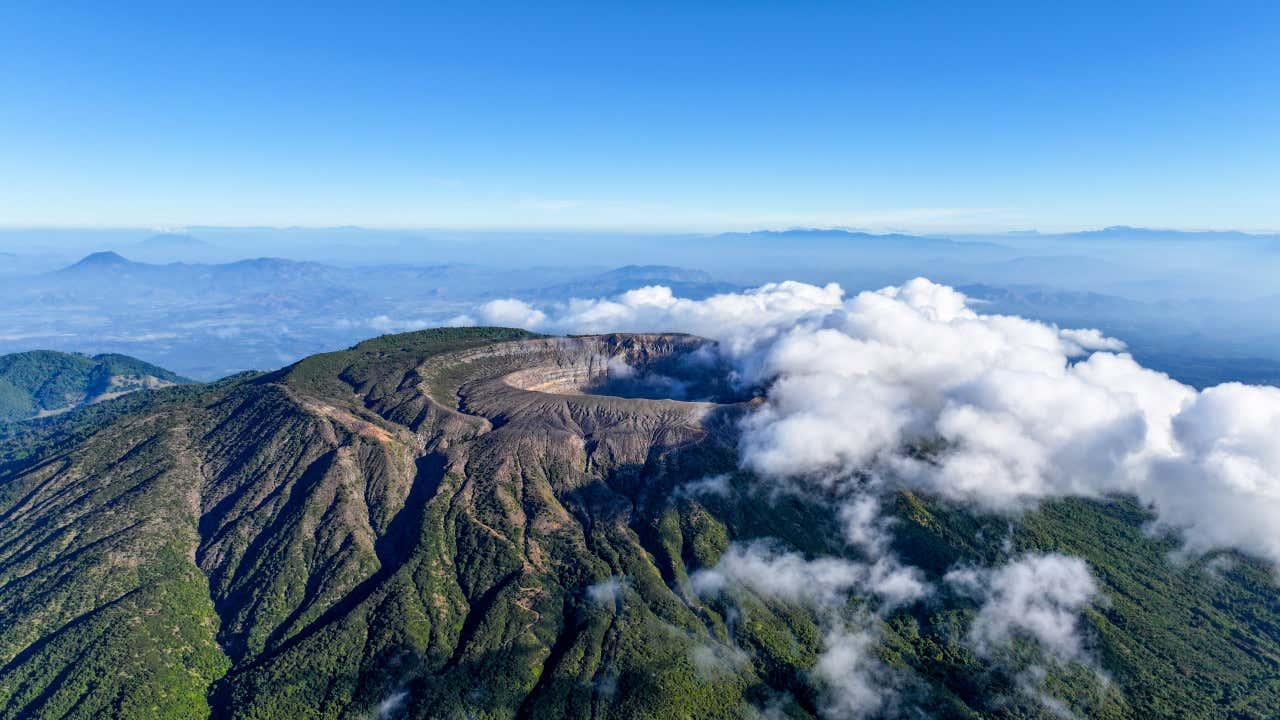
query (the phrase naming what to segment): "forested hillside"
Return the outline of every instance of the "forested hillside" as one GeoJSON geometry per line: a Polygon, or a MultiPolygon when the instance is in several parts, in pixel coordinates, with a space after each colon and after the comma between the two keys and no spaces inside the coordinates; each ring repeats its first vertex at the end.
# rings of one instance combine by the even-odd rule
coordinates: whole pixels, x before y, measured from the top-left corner
{"type": "Polygon", "coordinates": [[[92,356],[43,350],[0,355],[0,422],[18,420],[55,414],[143,389],[150,389],[192,382],[169,371],[125,355],[103,354],[92,356]]]}

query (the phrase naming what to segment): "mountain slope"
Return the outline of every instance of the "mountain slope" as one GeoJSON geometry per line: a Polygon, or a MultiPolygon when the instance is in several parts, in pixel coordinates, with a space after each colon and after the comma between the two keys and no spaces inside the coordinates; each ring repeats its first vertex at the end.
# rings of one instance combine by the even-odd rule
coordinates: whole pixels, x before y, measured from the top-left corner
{"type": "MultiPolygon", "coordinates": [[[[766,711],[785,717],[841,716],[819,662],[827,633],[817,607],[745,589],[727,596],[699,593],[690,575],[717,565],[733,543],[769,540],[809,556],[860,556],[843,541],[834,508],[821,497],[773,488],[736,469],[736,420],[753,408],[751,401],[710,392],[708,403],[606,396],[612,359],[647,372],[676,372],[703,341],[678,334],[547,339],[503,329],[456,329],[382,337],[343,352],[315,356],[284,370],[97,406],[107,419],[78,434],[49,435],[38,450],[0,466],[0,718],[747,717],[766,711]]],[[[868,619],[865,598],[853,597],[836,612],[872,624],[895,701],[880,708],[882,716],[1055,717],[1053,708],[1018,690],[1039,662],[1020,644],[1004,663],[977,656],[965,640],[977,606],[939,581],[952,567],[987,567],[1027,551],[1065,551],[1088,560],[1106,599],[1084,613],[1094,662],[1111,680],[1101,683],[1088,661],[1047,666],[1047,685],[1077,713],[1094,718],[1267,717],[1280,711],[1280,604],[1267,566],[1232,555],[1173,563],[1176,541],[1143,533],[1150,515],[1126,499],[1054,502],[1019,517],[986,517],[919,495],[900,492],[885,502],[895,519],[893,549],[939,588],[928,597],[868,619]]]]}
{"type": "Polygon", "coordinates": [[[131,357],[115,354],[103,354],[92,356],[43,350],[0,355],[0,422],[60,413],[80,406],[97,403],[130,392],[192,382],[169,371],[131,357]]]}

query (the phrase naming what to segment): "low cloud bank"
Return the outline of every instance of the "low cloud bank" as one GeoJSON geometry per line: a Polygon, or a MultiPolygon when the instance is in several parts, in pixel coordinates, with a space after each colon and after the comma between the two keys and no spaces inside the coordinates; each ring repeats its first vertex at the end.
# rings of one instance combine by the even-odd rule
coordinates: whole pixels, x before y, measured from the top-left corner
{"type": "Polygon", "coordinates": [[[1200,392],[1139,364],[1122,351],[1123,343],[1090,329],[1064,329],[1018,317],[978,314],[955,289],[918,278],[903,285],[847,297],[839,286],[784,282],[698,300],[675,297],[668,287],[646,287],[610,299],[580,300],[540,309],[516,300],[497,300],[476,309],[475,322],[512,324],[546,332],[685,331],[713,338],[736,369],[737,382],[766,387],[765,403],[744,422],[740,452],[744,466],[763,475],[838,485],[859,472],[996,511],[1016,510],[1043,498],[1129,493],[1155,508],[1161,523],[1181,530],[1190,549],[1235,548],[1280,562],[1280,414],[1280,389],[1228,383],[1200,392]]]}

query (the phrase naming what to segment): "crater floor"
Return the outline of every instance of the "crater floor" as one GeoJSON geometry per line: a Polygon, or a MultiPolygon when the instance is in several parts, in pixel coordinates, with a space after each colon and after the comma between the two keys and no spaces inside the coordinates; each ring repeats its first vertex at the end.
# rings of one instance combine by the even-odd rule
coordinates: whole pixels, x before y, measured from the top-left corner
{"type": "Polygon", "coordinates": [[[715,351],[714,342],[695,336],[679,334],[615,334],[595,336],[542,338],[497,344],[433,359],[424,370],[429,394],[439,403],[465,411],[481,398],[500,404],[504,398],[516,402],[525,393],[574,398],[579,403],[591,403],[593,399],[627,400],[638,410],[648,401],[670,410],[673,403],[701,406],[731,405],[752,399],[750,394],[734,388],[729,369],[715,351]]]}

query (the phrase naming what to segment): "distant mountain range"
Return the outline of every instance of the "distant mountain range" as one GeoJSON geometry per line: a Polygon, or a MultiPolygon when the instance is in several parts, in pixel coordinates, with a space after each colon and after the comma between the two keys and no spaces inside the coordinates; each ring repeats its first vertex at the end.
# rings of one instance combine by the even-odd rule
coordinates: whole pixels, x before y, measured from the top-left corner
{"type": "Polygon", "coordinates": [[[649,285],[666,285],[679,295],[701,297],[742,287],[717,280],[705,271],[663,265],[627,266],[596,273],[558,273],[571,278],[552,284],[521,289],[507,284],[526,274],[499,271],[471,265],[345,267],[276,258],[257,258],[217,264],[168,263],[164,264],[137,262],[112,251],[95,252],[62,269],[19,282],[17,287],[37,291],[62,293],[75,298],[106,294],[113,298],[144,295],[151,299],[158,291],[212,299],[230,293],[259,293],[279,295],[287,291],[314,309],[317,295],[338,296],[345,305],[371,303],[373,296],[415,298],[449,295],[461,298],[513,295],[542,300],[610,296],[649,285]]]}
{"type": "MultiPolygon", "coordinates": [[[[113,251],[104,251],[90,254],[74,264],[45,276],[43,284],[40,277],[32,280],[31,284],[37,287],[47,284],[55,284],[61,278],[74,278],[77,282],[110,283],[112,292],[128,292],[151,286],[170,287],[190,292],[235,289],[255,283],[300,283],[341,282],[349,280],[349,274],[337,268],[314,262],[271,258],[246,259],[228,263],[210,264],[169,263],[165,264],[147,263],[130,260],[113,251]]],[[[84,290],[86,286],[78,285],[76,290],[84,290]]]]}
{"type": "Polygon", "coordinates": [[[1212,230],[1196,231],[1160,229],[1126,226],[1112,226],[1101,229],[1051,235],[1055,237],[1094,241],[1106,241],[1217,242],[1226,241],[1268,245],[1280,242],[1280,233],[1249,233],[1238,231],[1228,231],[1212,230]]]}

